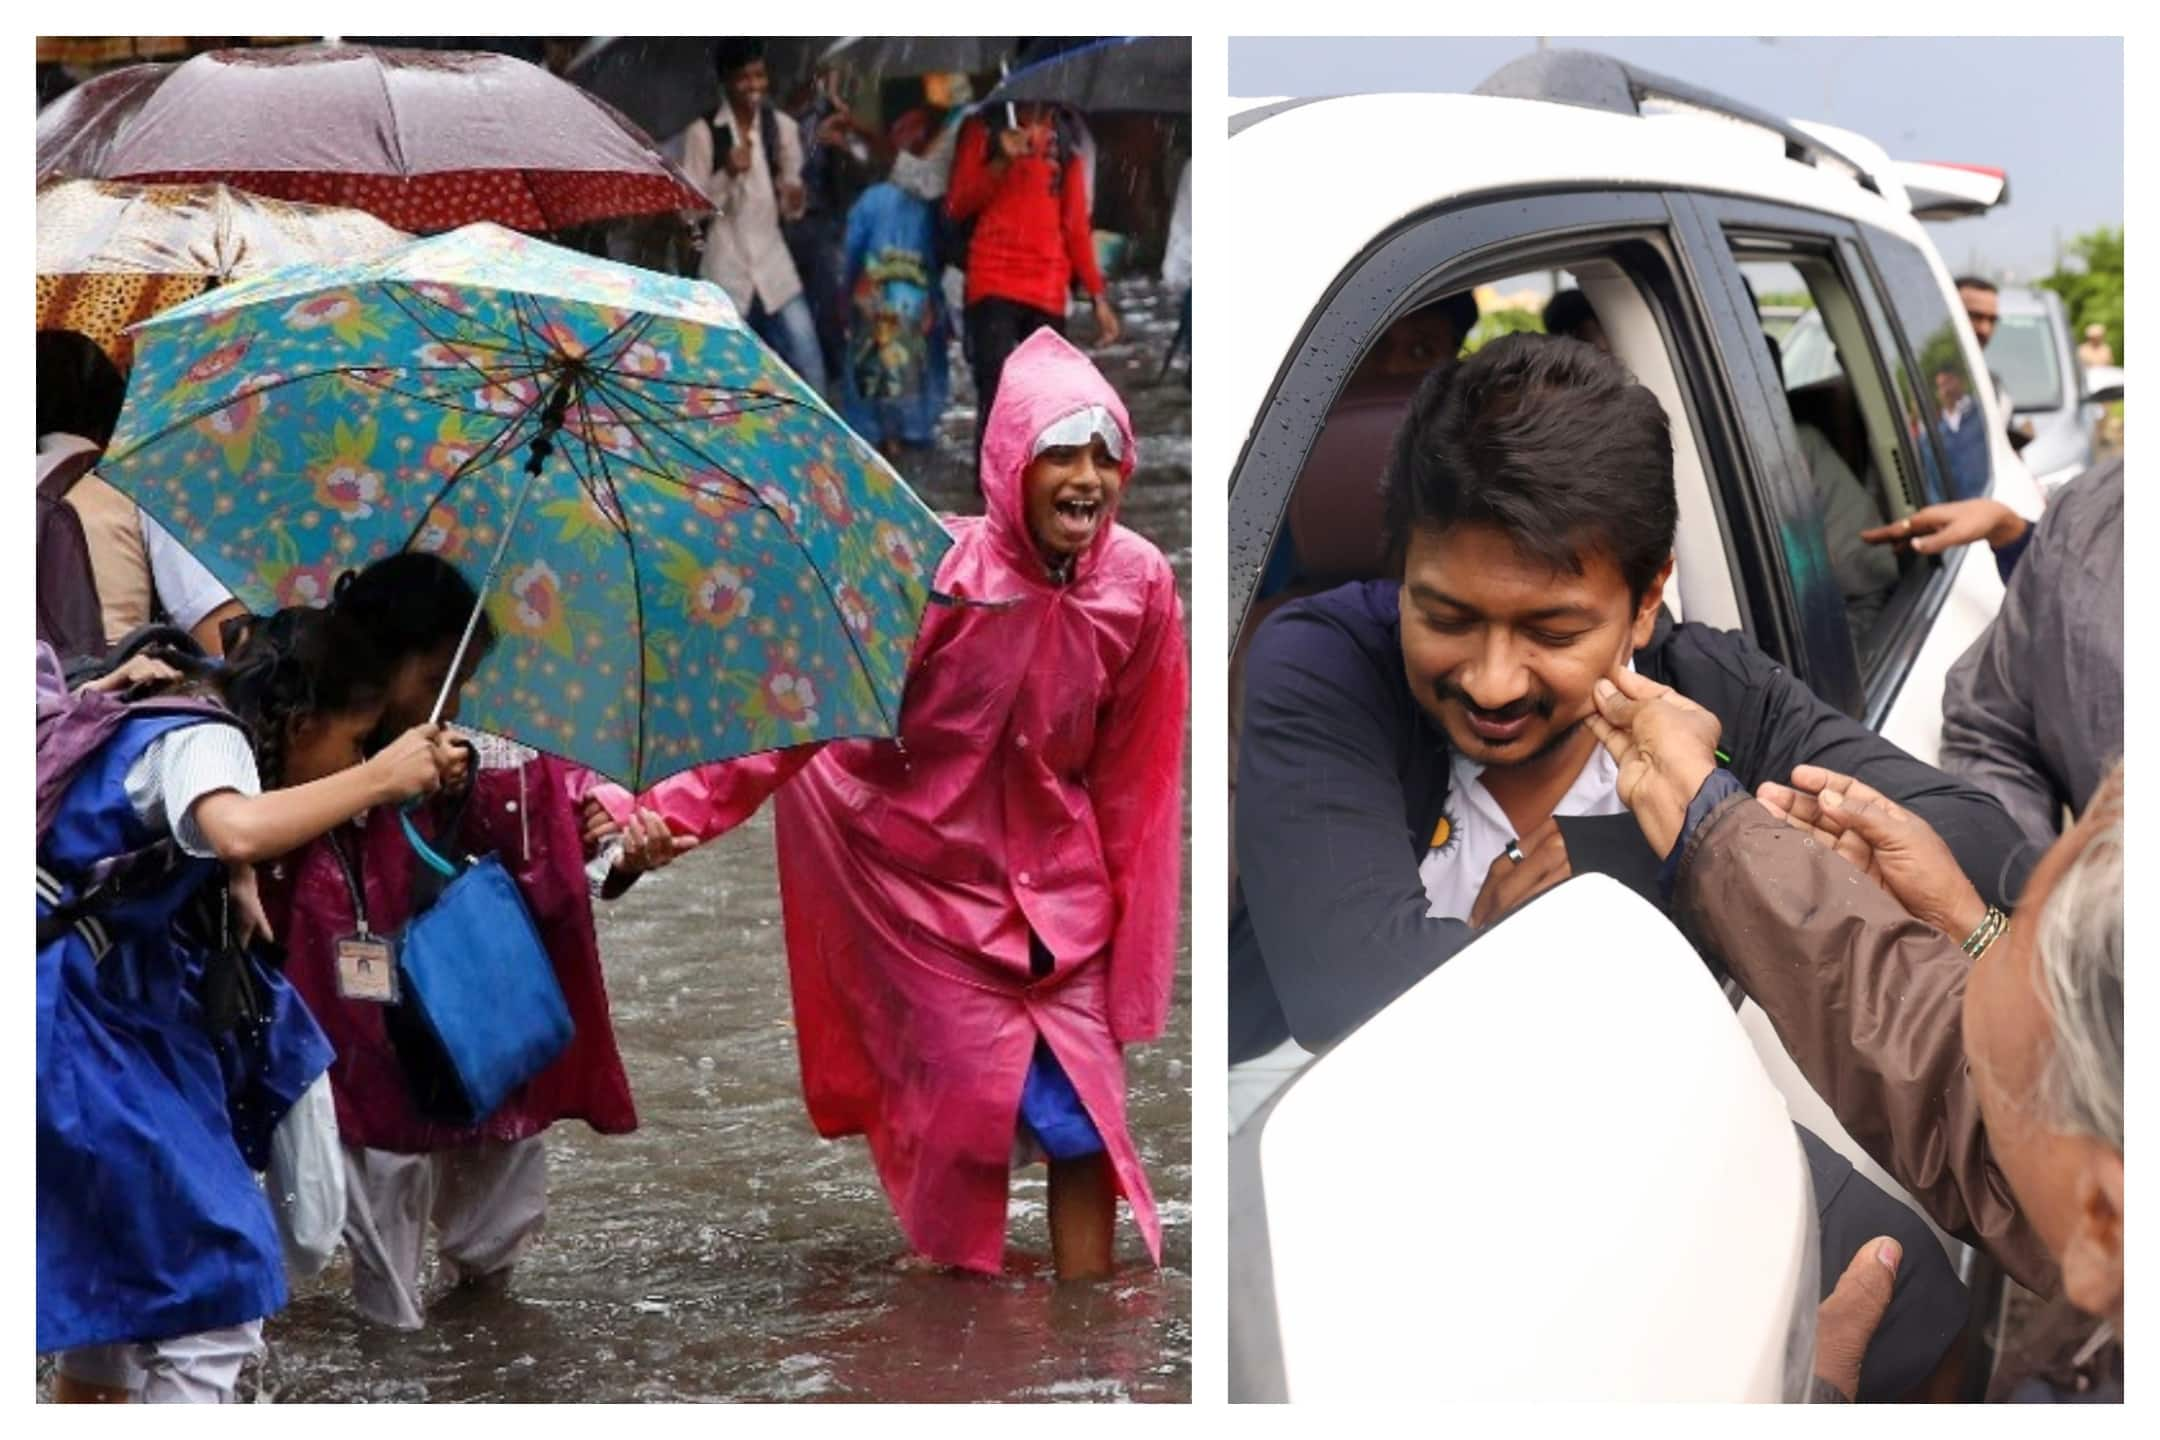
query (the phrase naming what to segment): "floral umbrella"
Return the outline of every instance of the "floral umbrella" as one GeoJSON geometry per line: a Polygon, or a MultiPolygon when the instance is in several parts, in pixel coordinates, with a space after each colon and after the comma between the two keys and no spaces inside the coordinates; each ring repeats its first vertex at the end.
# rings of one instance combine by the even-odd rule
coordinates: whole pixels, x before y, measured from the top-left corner
{"type": "Polygon", "coordinates": [[[99,472],[154,515],[252,608],[322,601],[338,571],[405,548],[440,553],[480,588],[502,644],[478,672],[463,714],[474,724],[577,761],[637,789],[698,763],[828,738],[893,735],[913,640],[948,538],[934,516],[888,466],[755,338],[717,287],[586,257],[492,225],[475,225],[360,261],[291,267],[216,290],[137,327],[138,358],[126,406],[99,472]]]}

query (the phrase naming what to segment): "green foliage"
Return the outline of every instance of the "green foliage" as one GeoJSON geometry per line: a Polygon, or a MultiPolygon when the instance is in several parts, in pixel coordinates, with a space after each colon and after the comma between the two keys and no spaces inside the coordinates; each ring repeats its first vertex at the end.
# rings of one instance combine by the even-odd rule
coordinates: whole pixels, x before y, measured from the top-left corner
{"type": "Polygon", "coordinates": [[[1531,310],[1513,308],[1493,311],[1483,315],[1470,333],[1461,353],[1464,358],[1475,353],[1485,345],[1505,335],[1517,333],[1544,333],[1541,313],[1531,310]]]}
{"type": "Polygon", "coordinates": [[[2124,228],[2103,228],[2077,237],[2070,247],[2081,268],[2061,268],[2038,283],[2063,297],[2075,340],[2081,341],[2084,327],[2095,322],[2104,325],[2117,365],[2124,364],[2124,228]]]}
{"type": "Polygon", "coordinates": [[[1778,307],[1804,311],[1816,308],[1813,296],[1805,290],[1792,292],[1767,292],[1758,296],[1759,307],[1763,309],[1778,307]]]}

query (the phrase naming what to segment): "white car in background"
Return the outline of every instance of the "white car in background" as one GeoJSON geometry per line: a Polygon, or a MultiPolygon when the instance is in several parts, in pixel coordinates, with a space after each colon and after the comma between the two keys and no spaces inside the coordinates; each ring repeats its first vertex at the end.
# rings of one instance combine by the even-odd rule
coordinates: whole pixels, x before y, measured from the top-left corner
{"type": "MultiPolygon", "coordinates": [[[[1860,622],[1837,588],[1800,428],[1821,430],[1890,521],[1939,500],[1985,492],[2036,518],[2042,493],[2014,450],[1950,274],[1918,220],[1996,202],[2007,188],[2000,174],[1899,165],[1863,136],[1773,116],[1598,55],[1554,50],[1508,65],[1472,94],[1394,94],[1264,102],[1233,116],[1222,193],[1271,197],[1277,242],[1221,250],[1210,282],[1252,299],[1213,363],[1226,405],[1248,428],[1229,489],[1233,748],[1242,651],[1265,614],[1294,596],[1383,573],[1378,478],[1413,385],[1348,384],[1388,326],[1446,296],[1572,277],[1622,362],[1662,401],[1671,421],[1680,518],[1669,604],[1678,617],[1743,631],[1824,699],[1925,760],[1937,755],[1944,674],[1996,613],[2003,587],[1985,549],[1903,559],[1895,589],[1860,622]],[[1789,392],[1755,297],[1801,286],[1817,317],[1822,374],[1789,392]],[[1986,439],[1944,429],[1942,400],[1972,395],[1986,439]]],[[[1232,1137],[1231,1336],[1233,1399],[1604,1395],[1779,1398],[1806,1377],[1789,1353],[1808,1344],[1792,1277],[1805,1274],[1788,1124],[1760,1112],[1765,1080],[1802,1122],[1892,1194],[1904,1193],[1836,1124],[1753,1007],[1696,1003],[1717,986],[1664,918],[1588,876],[1544,895],[1310,1065],[1232,1137]],[[1699,1211],[1659,1220],[1631,1185],[1613,1127],[1642,1142],[1632,1154],[1718,1178],[1699,1211]],[[1644,987],[1581,987],[1538,938],[1626,935],[1644,987]],[[1612,1206],[1582,1189],[1549,1195],[1574,1146],[1601,1155],[1612,1206]],[[1596,1038],[1661,1033],[1666,1052],[1635,1069],[1596,1038]],[[1718,1304],[1666,1305],[1671,1294],[1718,1295],[1718,1304]]],[[[1976,1293],[1975,1337],[1995,1296],[1986,1260],[1942,1236],[1976,1293]]]]}
{"type": "MultiPolygon", "coordinates": [[[[1994,340],[1985,352],[1988,365],[2007,390],[2015,420],[2032,426],[2032,437],[2017,456],[2046,493],[2094,465],[2096,432],[2105,415],[2105,404],[2123,398],[2123,373],[2120,367],[2085,367],[2078,361],[2063,301],[2051,291],[2006,285],[1998,292],[2000,319],[1994,340]]],[[[1819,383],[1835,375],[1839,363],[1820,313],[1811,309],[1796,317],[1783,341],[1783,378],[1789,391],[1819,383]]]]}

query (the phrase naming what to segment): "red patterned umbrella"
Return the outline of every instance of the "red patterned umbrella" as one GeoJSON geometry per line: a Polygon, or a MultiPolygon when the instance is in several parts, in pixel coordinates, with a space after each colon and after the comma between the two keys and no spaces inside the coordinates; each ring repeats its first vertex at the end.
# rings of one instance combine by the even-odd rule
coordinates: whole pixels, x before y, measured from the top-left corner
{"type": "Polygon", "coordinates": [[[104,178],[149,183],[220,182],[267,197],[361,209],[402,230],[425,234],[485,221],[533,233],[625,216],[710,209],[708,201],[644,134],[606,104],[533,65],[491,53],[306,46],[274,51],[224,50],[204,54],[177,65],[143,65],[112,71],[69,92],[38,115],[38,178],[104,178]]]}

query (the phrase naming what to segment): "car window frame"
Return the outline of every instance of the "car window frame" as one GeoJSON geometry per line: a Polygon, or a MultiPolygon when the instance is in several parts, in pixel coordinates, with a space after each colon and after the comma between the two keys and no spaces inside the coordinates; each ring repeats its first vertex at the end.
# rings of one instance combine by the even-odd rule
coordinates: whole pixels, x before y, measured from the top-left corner
{"type": "Polygon", "coordinates": [[[1806,472],[1782,377],[1763,338],[1760,317],[1749,298],[1729,231],[1784,235],[1815,248],[1832,250],[1853,230],[1845,217],[1750,197],[1707,191],[1686,191],[1675,195],[1676,214],[1684,201],[1683,250],[1714,323],[1719,373],[1729,383],[1741,418],[1754,524],[1749,539],[1759,583],[1770,592],[1778,623],[1777,645],[1751,630],[1759,646],[1783,662],[1822,700],[1857,719],[1866,710],[1867,694],[1842,595],[1832,573],[1811,479],[1806,472]]]}
{"type": "MultiPolygon", "coordinates": [[[[1658,313],[1707,471],[1737,603],[1749,632],[1761,638],[1765,617],[1778,614],[1773,596],[1761,584],[1736,516],[1749,513],[1748,487],[1733,483],[1740,461],[1740,429],[1722,389],[1709,378],[1710,328],[1678,232],[1679,218],[1668,186],[1530,186],[1459,197],[1412,214],[1380,234],[1344,267],[1311,311],[1253,418],[1229,478],[1229,647],[1234,656],[1276,539],[1286,523],[1289,500],[1323,424],[1360,360],[1392,321],[1449,288],[1450,276],[1466,276],[1532,251],[1567,246],[1594,248],[1602,236],[1618,241],[1654,231],[1668,252],[1670,274],[1654,278],[1646,299],[1658,313]]],[[[1774,637],[1763,647],[1776,655],[1783,647],[1774,637]]]]}

